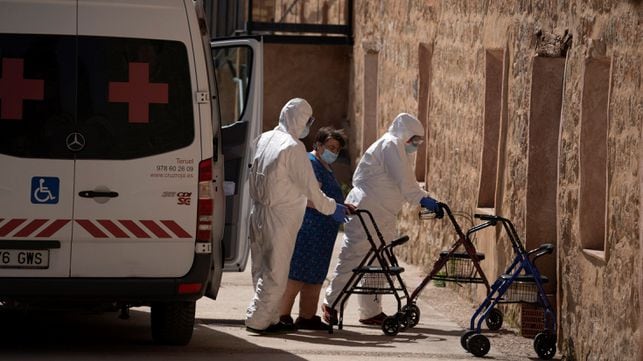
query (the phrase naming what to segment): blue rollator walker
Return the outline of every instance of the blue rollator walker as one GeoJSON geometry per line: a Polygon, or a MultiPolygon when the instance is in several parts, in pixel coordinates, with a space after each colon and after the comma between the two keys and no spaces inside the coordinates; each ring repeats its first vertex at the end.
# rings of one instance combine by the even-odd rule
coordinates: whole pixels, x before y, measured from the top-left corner
{"type": "MultiPolygon", "coordinates": [[[[405,269],[399,265],[392,249],[410,240],[408,236],[404,236],[386,244],[380,231],[371,213],[364,209],[358,209],[353,212],[357,215],[364,229],[371,247],[358,266],[354,269],[351,277],[331,306],[333,310],[339,305],[338,321],[337,325],[339,330],[343,328],[343,316],[345,304],[351,294],[393,294],[397,302],[397,311],[395,315],[386,317],[382,324],[382,330],[386,335],[393,336],[408,327],[408,320],[406,315],[402,310],[402,298],[408,299],[409,295],[405,285],[400,275],[405,269]],[[380,242],[376,242],[370,232],[364,219],[366,214],[380,242]]],[[[329,333],[333,333],[333,322],[329,322],[329,333]]]]}
{"type": "Polygon", "coordinates": [[[491,314],[497,304],[502,303],[524,303],[535,304],[544,309],[544,319],[545,329],[534,338],[534,348],[540,359],[550,360],[556,353],[556,317],[543,288],[543,284],[548,282],[547,277],[541,275],[534,262],[539,257],[552,253],[554,249],[553,244],[544,244],[537,248],[528,252],[525,249],[512,222],[499,216],[477,214],[474,216],[486,222],[479,225],[480,229],[496,225],[500,221],[508,236],[515,254],[514,260],[502,275],[491,285],[491,291],[472,316],[469,329],[461,337],[461,344],[463,348],[479,358],[485,355],[490,351],[489,339],[481,333],[482,322],[491,314]]]}

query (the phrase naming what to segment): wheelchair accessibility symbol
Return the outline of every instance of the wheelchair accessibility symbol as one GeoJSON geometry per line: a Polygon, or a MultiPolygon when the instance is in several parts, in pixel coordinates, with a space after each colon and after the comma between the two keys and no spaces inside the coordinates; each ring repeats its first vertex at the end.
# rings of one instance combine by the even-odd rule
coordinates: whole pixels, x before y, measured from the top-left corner
{"type": "Polygon", "coordinates": [[[59,196],[59,178],[55,177],[32,177],[31,186],[31,203],[36,204],[57,204],[59,196]]]}

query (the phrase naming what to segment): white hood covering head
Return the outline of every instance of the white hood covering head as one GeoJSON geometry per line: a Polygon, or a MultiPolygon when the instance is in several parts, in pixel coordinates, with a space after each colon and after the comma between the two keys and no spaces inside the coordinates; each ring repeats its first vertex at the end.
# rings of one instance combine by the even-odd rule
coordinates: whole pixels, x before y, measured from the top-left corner
{"type": "Polygon", "coordinates": [[[400,139],[404,142],[407,142],[411,137],[416,136],[424,136],[424,128],[417,118],[407,113],[400,113],[396,117],[391,125],[388,130],[388,133],[400,139]]]}
{"type": "Polygon", "coordinates": [[[383,214],[376,218],[380,223],[380,218],[395,222],[395,217],[405,201],[417,205],[422,197],[428,196],[426,192],[418,185],[409,155],[405,152],[404,145],[412,136],[424,136],[424,128],[417,118],[407,113],[400,113],[393,121],[387,132],[372,144],[364,153],[358,164],[353,176],[354,193],[352,191],[346,202],[361,205],[362,201],[366,203],[363,208],[369,209],[375,216],[381,208],[383,214]]]}
{"type": "Polygon", "coordinates": [[[300,98],[293,98],[285,104],[280,113],[278,128],[289,133],[296,139],[298,139],[300,134],[302,133],[306,126],[307,122],[313,113],[311,105],[304,99],[300,98]]]}

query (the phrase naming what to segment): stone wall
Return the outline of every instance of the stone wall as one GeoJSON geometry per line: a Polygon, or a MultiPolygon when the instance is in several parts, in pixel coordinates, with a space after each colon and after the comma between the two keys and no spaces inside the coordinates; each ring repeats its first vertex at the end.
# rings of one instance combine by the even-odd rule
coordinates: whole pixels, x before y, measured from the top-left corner
{"type": "MultiPolygon", "coordinates": [[[[421,119],[427,128],[425,179],[429,192],[455,209],[469,214],[481,211],[499,214],[513,221],[521,237],[529,246],[547,242],[556,243],[557,250],[547,270],[559,282],[553,291],[557,298],[559,318],[558,340],[561,352],[572,360],[635,360],[639,351],[640,329],[640,308],[639,291],[641,268],[639,243],[640,211],[641,103],[642,7],[640,1],[523,0],[442,2],[437,1],[355,1],[355,42],[351,93],[353,153],[359,155],[365,147],[361,140],[365,130],[375,126],[380,136],[398,112],[421,113],[420,104],[427,104],[426,116],[421,119]],[[581,147],[583,95],[587,63],[593,59],[607,59],[610,67],[609,102],[606,131],[606,207],[598,213],[604,215],[605,233],[603,249],[588,250],[578,221],[585,210],[579,207],[581,190],[581,147]],[[554,184],[556,197],[554,204],[538,204],[537,196],[528,204],[529,187],[539,181],[528,153],[538,151],[535,143],[530,145],[530,122],[538,119],[538,109],[531,108],[544,90],[532,78],[532,74],[541,74],[542,69],[534,69],[535,57],[565,58],[561,106],[559,125],[557,148],[544,154],[557,153],[557,179],[539,179],[554,184]],[[505,58],[497,168],[495,203],[488,209],[478,209],[485,118],[485,57],[489,50],[499,51],[505,58]],[[544,207],[555,212],[554,240],[536,239],[542,217],[532,218],[526,210],[544,207]],[[420,47],[430,50],[430,80],[428,92],[420,89],[420,47]],[[377,92],[370,92],[363,88],[374,72],[364,67],[368,56],[376,58],[377,92]],[[365,116],[374,110],[377,116],[365,116]]],[[[441,250],[454,241],[453,232],[446,221],[418,221],[417,206],[407,206],[400,216],[400,232],[410,234],[412,241],[403,256],[406,260],[430,268],[441,250]]],[[[506,237],[498,230],[477,241],[480,248],[492,256],[484,260],[487,276],[493,280],[513,256],[506,237]]],[[[479,290],[468,288],[463,291],[473,297],[481,297],[479,290]]],[[[466,229],[468,220],[460,218],[466,229]]]]}

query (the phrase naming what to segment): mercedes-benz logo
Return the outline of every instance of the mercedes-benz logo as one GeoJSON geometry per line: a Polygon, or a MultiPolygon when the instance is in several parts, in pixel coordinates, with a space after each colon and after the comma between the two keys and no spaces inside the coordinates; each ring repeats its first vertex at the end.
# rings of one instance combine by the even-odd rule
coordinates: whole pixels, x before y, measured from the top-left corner
{"type": "Polygon", "coordinates": [[[68,135],[66,139],[66,145],[69,150],[73,152],[77,152],[82,150],[85,146],[85,140],[84,136],[80,133],[76,132],[73,132],[68,135]]]}

